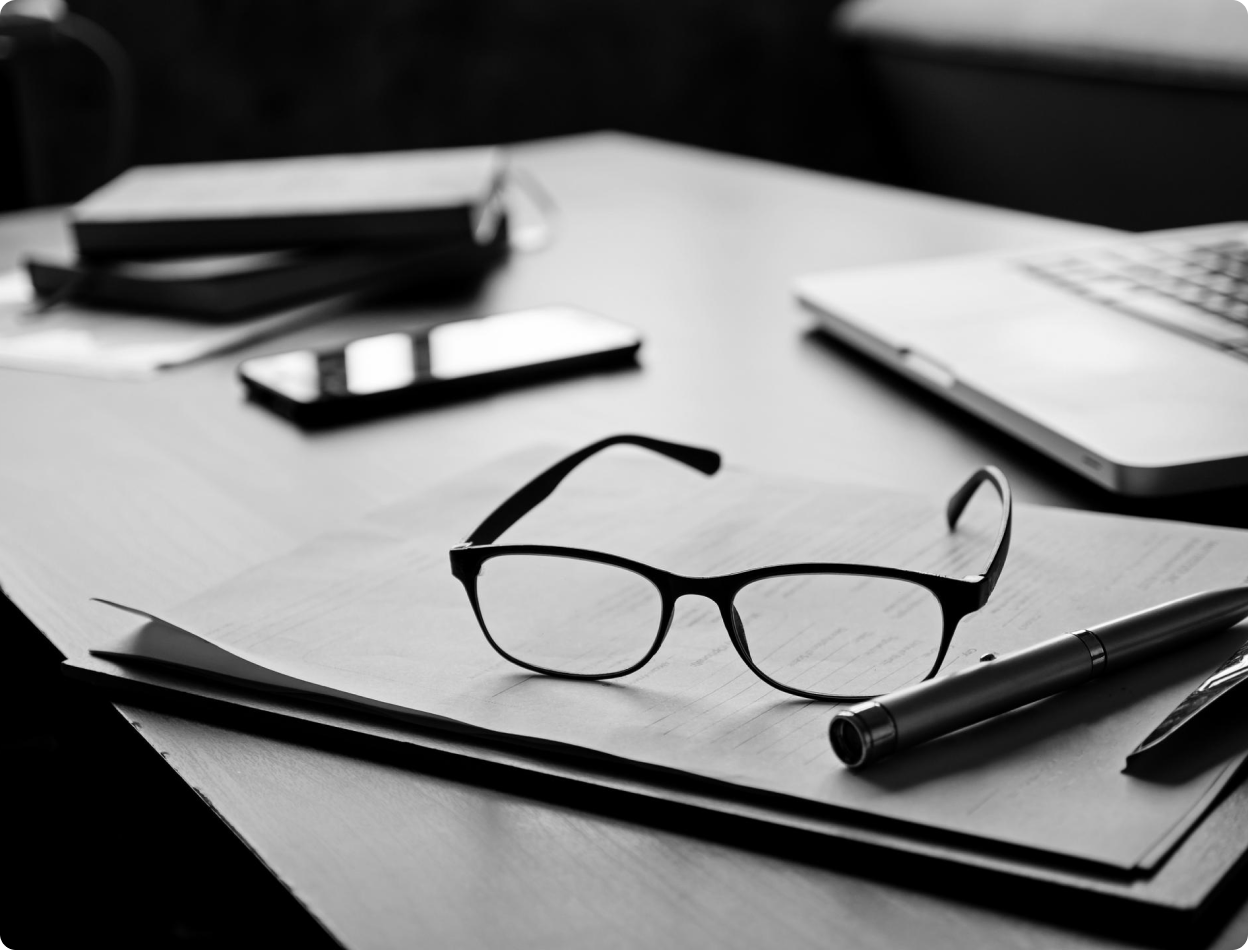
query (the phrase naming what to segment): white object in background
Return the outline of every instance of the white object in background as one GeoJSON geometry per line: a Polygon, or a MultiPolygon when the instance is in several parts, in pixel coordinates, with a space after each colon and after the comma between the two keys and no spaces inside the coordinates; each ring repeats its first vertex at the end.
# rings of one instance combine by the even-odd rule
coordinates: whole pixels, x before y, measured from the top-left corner
{"type": "Polygon", "coordinates": [[[16,270],[0,273],[0,366],[24,369],[119,378],[142,378],[167,367],[183,364],[239,346],[340,311],[354,299],[354,295],[341,295],[251,318],[227,322],[209,322],[169,316],[91,309],[70,303],[61,304],[43,313],[31,313],[33,294],[26,272],[16,270]]]}

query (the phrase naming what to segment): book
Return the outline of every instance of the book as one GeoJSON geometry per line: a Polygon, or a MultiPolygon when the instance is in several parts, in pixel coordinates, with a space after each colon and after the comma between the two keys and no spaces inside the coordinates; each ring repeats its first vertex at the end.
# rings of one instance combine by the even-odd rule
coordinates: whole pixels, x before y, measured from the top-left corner
{"type": "MultiPolygon", "coordinates": [[[[683,607],[660,656],[643,671],[607,684],[530,675],[490,650],[446,561],[446,552],[478,518],[542,465],[526,454],[465,475],[447,487],[385,507],[155,616],[129,604],[147,622],[96,657],[124,664],[147,664],[433,728],[631,765],[650,776],[679,775],[896,830],[1008,853],[1052,866],[1076,864],[1102,875],[1141,880],[1155,874],[1231,783],[1244,759],[1242,736],[1182,775],[1148,778],[1122,773],[1124,757],[1168,709],[1244,638],[1244,628],[1221,633],[1159,663],[1145,664],[929,743],[856,774],[842,767],[828,748],[827,723],[836,706],[781,695],[742,667],[715,613],[683,607]]],[[[725,470],[712,481],[647,460],[601,459],[573,474],[557,493],[508,532],[509,540],[595,547],[695,575],[720,574],[768,563],[846,560],[901,565],[960,576],[979,563],[995,529],[997,511],[969,508],[956,533],[944,529],[943,499],[725,470]]],[[[1248,532],[1019,505],[1012,553],[992,602],[960,626],[945,670],[964,668],[984,652],[1013,649],[1199,589],[1242,583],[1248,532]]]]}
{"type": "Polygon", "coordinates": [[[32,255],[25,261],[34,292],[45,301],[71,300],[99,307],[186,316],[215,321],[228,321],[264,313],[335,294],[357,291],[379,294],[466,281],[482,275],[506,254],[506,227],[499,227],[493,240],[483,245],[468,237],[415,244],[317,248],[292,248],[231,254],[128,261],[88,261],[32,255]]]}
{"type": "Polygon", "coordinates": [[[70,220],[80,256],[94,261],[222,253],[299,246],[476,238],[488,242],[501,207],[498,198],[504,171],[503,153],[494,146],[142,166],[130,169],[70,208],[70,220]]]}

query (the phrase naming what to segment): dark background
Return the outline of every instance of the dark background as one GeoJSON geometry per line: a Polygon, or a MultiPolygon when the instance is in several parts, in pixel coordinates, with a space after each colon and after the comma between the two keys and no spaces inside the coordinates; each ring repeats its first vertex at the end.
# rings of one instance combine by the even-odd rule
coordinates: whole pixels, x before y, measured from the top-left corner
{"type": "MultiPolygon", "coordinates": [[[[498,143],[610,128],[1076,220],[1141,230],[1248,218],[1243,162],[1248,153],[1248,14],[1233,0],[1184,0],[1181,16],[1171,0],[633,0],[68,0],[70,9],[110,33],[133,66],[137,120],[130,162],[153,163],[498,143]]],[[[5,50],[0,29],[0,144],[0,209],[73,201],[110,177],[107,73],[92,55],[70,41],[5,50]]]]}
{"type": "MultiPolygon", "coordinates": [[[[828,170],[871,176],[879,163],[859,72],[833,45],[829,0],[541,0],[412,0],[406,3],[363,0],[72,0],[71,9],[105,27],[128,53],[136,74],[138,118],[133,161],[149,163],[496,143],[611,128],[828,170]]],[[[10,64],[10,79],[20,71],[18,101],[25,119],[27,197],[32,204],[72,200],[103,179],[107,75],[89,54],[67,43],[10,64]]]]}

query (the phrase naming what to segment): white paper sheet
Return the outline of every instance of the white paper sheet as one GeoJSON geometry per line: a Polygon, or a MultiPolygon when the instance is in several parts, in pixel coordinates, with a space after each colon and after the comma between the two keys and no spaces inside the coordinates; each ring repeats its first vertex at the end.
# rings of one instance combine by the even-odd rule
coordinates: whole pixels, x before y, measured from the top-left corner
{"type": "MultiPolygon", "coordinates": [[[[682,600],[663,650],[641,672],[610,682],[577,682],[531,674],[496,656],[479,630],[446,553],[496,504],[558,453],[512,457],[440,491],[395,505],[242,575],[163,615],[163,620],[287,678],[499,732],[567,744],[818,802],[1127,869],[1153,866],[1200,816],[1243,757],[1214,762],[1180,782],[1149,781],[1120,772],[1126,754],[1191,688],[1245,639],[1246,625],[1168,658],[1035,704],[854,773],[844,769],[829,750],[826,727],[835,706],[788,697],[757,679],[733,652],[717,610],[699,597],[682,600]]],[[[625,448],[589,462],[499,541],[571,544],[619,553],[685,574],[712,574],[774,563],[825,560],[886,564],[961,576],[985,567],[999,510],[991,490],[981,489],[956,533],[944,527],[943,494],[927,498],[751,475],[730,469],[710,478],[625,448]]],[[[944,669],[957,669],[989,650],[1003,652],[1202,589],[1243,583],[1248,573],[1248,532],[1018,505],[1012,550],[992,602],[960,626],[944,669]]],[[[117,649],[177,659],[177,640],[153,625],[117,649]]]]}
{"type": "Polygon", "coordinates": [[[338,312],[348,305],[353,296],[338,296],[255,317],[225,322],[199,321],[177,317],[88,308],[71,303],[58,304],[44,313],[31,313],[33,294],[25,271],[0,272],[0,365],[14,368],[115,378],[142,378],[164,368],[187,363],[338,312]]]}

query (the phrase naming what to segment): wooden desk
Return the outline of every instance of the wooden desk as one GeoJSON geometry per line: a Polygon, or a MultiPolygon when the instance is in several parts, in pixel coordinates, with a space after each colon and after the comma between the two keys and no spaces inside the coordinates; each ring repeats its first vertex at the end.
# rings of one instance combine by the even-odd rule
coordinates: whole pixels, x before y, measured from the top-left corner
{"type": "MultiPolygon", "coordinates": [[[[1040,457],[810,333],[789,292],[793,275],[818,268],[1059,242],[1094,231],[1089,228],[606,133],[523,146],[515,157],[542,180],[560,203],[557,242],[545,252],[517,256],[474,298],[451,308],[479,313],[566,300],[637,324],[647,336],[640,370],[578,379],[311,436],[242,401],[231,356],[175,371],[149,384],[0,371],[0,581],[11,598],[63,654],[84,650],[129,625],[86,599],[94,594],[157,607],[180,599],[348,518],[538,439],[578,444],[615,431],[636,431],[718,447],[733,462],[829,479],[854,479],[944,494],[975,464],[994,462],[1010,474],[1019,500],[1087,507],[1111,506],[1113,500],[1040,457]]],[[[242,839],[333,937],[352,950],[403,946],[568,946],[1107,947],[1097,938],[680,834],[434,775],[125,706],[123,716],[242,839]]],[[[0,263],[63,239],[54,215],[30,212],[0,219],[0,263]]],[[[252,349],[252,353],[345,338],[396,319],[369,313],[339,320],[252,349]]],[[[1241,914],[1216,944],[1237,947],[1248,922],[1241,914]]],[[[1216,519],[1217,509],[1198,501],[1191,512],[1216,519]]]]}

